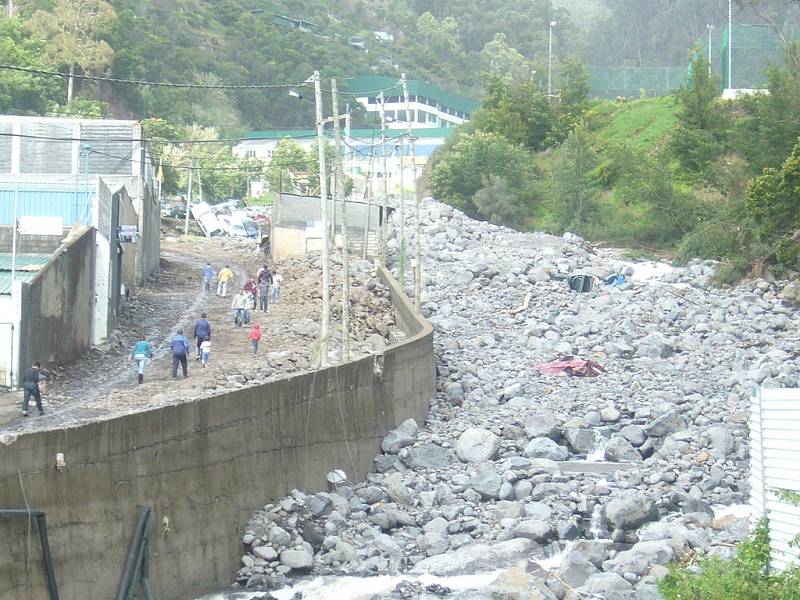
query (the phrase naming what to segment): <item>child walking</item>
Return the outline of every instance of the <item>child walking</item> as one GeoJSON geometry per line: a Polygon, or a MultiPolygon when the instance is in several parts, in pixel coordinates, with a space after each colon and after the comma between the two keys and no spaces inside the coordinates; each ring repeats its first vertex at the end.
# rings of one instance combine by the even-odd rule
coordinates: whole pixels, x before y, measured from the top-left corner
{"type": "Polygon", "coordinates": [[[211,346],[210,340],[206,339],[200,344],[200,360],[202,367],[206,367],[210,356],[211,346]]]}
{"type": "Polygon", "coordinates": [[[257,355],[259,345],[262,335],[259,323],[255,323],[249,337],[252,343],[253,349],[253,357],[256,357],[257,355]]]}

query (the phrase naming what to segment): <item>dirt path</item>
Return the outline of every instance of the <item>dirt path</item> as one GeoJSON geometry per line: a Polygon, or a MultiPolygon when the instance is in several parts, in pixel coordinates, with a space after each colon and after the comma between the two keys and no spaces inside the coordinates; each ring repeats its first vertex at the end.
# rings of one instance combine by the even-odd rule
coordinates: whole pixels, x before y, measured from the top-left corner
{"type": "MultiPolygon", "coordinates": [[[[319,331],[318,319],[320,303],[318,266],[313,259],[293,259],[274,265],[284,276],[281,303],[270,305],[268,313],[254,311],[251,322],[259,322],[264,333],[258,356],[254,358],[249,340],[250,326],[235,328],[230,304],[235,291],[243,285],[246,275],[253,276],[263,261],[251,247],[214,240],[192,239],[188,242],[163,241],[160,271],[147,285],[137,291],[120,319],[116,338],[104,347],[93,349],[74,362],[53,371],[53,378],[44,397],[46,416],[21,418],[21,393],[0,395],[0,434],[54,428],[138,411],[155,406],[177,403],[277,378],[308,369],[319,331]],[[188,379],[172,380],[169,340],[179,328],[192,341],[194,322],[205,311],[212,326],[212,348],[210,364],[205,368],[190,358],[188,379]],[[208,260],[217,272],[227,263],[235,273],[236,278],[226,298],[217,297],[214,289],[209,293],[202,291],[200,269],[208,260]],[[145,374],[145,383],[137,384],[135,366],[129,359],[130,348],[143,332],[154,347],[154,357],[145,374]]],[[[393,335],[393,320],[388,297],[380,287],[370,290],[374,282],[365,275],[353,291],[354,347],[364,353],[372,350],[365,342],[393,335]]]]}

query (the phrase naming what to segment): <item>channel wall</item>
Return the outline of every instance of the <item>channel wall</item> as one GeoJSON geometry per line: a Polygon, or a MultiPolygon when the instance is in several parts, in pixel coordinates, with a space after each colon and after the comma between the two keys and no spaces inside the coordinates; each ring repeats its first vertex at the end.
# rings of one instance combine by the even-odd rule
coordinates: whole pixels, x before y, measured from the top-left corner
{"type": "MultiPolygon", "coordinates": [[[[150,506],[154,512],[149,564],[152,589],[158,600],[184,599],[227,586],[238,568],[242,552],[240,533],[254,510],[294,488],[312,492],[326,488],[325,475],[334,468],[343,468],[354,481],[370,470],[384,434],[409,417],[424,421],[436,385],[432,327],[414,309],[388,272],[381,271],[380,276],[389,287],[398,323],[408,336],[383,352],[351,362],[212,397],[82,425],[0,439],[0,508],[32,508],[46,511],[50,541],[61,600],[106,600],[115,597],[139,506],[150,506]],[[56,469],[56,453],[64,453],[65,468],[56,469]]],[[[0,519],[0,599],[9,600],[47,599],[48,595],[36,529],[27,519],[0,519]]]]}

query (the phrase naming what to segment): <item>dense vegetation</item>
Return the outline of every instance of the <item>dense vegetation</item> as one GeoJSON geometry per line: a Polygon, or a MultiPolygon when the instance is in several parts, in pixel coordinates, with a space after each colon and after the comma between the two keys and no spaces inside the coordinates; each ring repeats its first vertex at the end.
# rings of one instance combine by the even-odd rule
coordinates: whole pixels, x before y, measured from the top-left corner
{"type": "Polygon", "coordinates": [[[779,574],[772,573],[769,568],[770,556],[768,524],[765,518],[758,525],[747,539],[738,546],[734,558],[728,562],[717,558],[707,558],[691,569],[672,566],[669,575],[659,583],[659,590],[667,600],[800,600],[800,569],[794,568],[779,574]]]}
{"type": "Polygon", "coordinates": [[[549,104],[546,97],[527,88],[529,84],[489,78],[483,106],[468,125],[461,128],[449,146],[435,158],[428,181],[434,193],[474,215],[518,227],[579,233],[593,240],[653,249],[672,249],[682,261],[697,256],[726,260],[720,279],[729,282],[749,273],[761,274],[765,267],[779,274],[797,270],[800,251],[797,233],[800,229],[800,60],[797,48],[788,47],[786,66],[769,68],[769,93],[747,97],[735,102],[720,100],[718,83],[709,77],[706,59],[696,54],[689,78],[674,96],[625,102],[586,102],[578,68],[560,104],[549,104]]]}
{"type": "MultiPolygon", "coordinates": [[[[426,178],[434,192],[474,215],[515,226],[556,231],[572,230],[598,241],[677,250],[680,256],[726,257],[731,277],[767,266],[795,269],[798,252],[793,236],[798,225],[796,179],[800,170],[800,87],[796,52],[770,74],[770,94],[732,104],[718,101],[718,83],[707,78],[702,58],[694,60],[693,76],[674,97],[618,103],[587,102],[588,78],[585,65],[652,66],[686,63],[686,49],[705,34],[705,22],[724,25],[726,3],[689,0],[650,3],[637,0],[282,0],[274,3],[263,0],[13,0],[13,17],[0,19],[0,52],[2,63],[123,79],[228,84],[303,82],[315,68],[326,77],[405,73],[484,100],[482,108],[440,155],[426,178]],[[561,102],[551,103],[545,95],[550,21],[554,21],[554,85],[561,102]],[[275,14],[305,20],[303,31],[275,14]],[[377,40],[374,31],[387,31],[394,39],[377,40]]],[[[185,188],[187,165],[201,166],[204,188],[212,198],[243,194],[246,180],[261,171],[257,164],[233,159],[226,144],[205,147],[168,144],[168,140],[234,137],[247,129],[308,126],[313,121],[312,106],[289,96],[286,88],[264,90],[192,89],[56,78],[0,69],[0,112],[145,118],[147,132],[163,159],[167,192],[185,188]]],[[[800,11],[799,3],[782,0],[737,0],[737,19],[785,30],[800,11]]],[[[287,164],[306,161],[312,179],[315,161],[287,147],[287,164]]],[[[282,168],[274,167],[266,176],[280,181],[282,168]]]]}

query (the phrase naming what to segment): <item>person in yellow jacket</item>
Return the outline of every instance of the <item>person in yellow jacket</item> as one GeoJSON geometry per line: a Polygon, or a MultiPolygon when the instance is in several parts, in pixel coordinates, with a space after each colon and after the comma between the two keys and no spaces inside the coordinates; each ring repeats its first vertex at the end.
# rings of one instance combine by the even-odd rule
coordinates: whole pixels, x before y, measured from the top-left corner
{"type": "Polygon", "coordinates": [[[218,274],[218,278],[217,295],[220,296],[225,297],[227,293],[228,284],[233,280],[234,274],[227,264],[218,274]]]}

